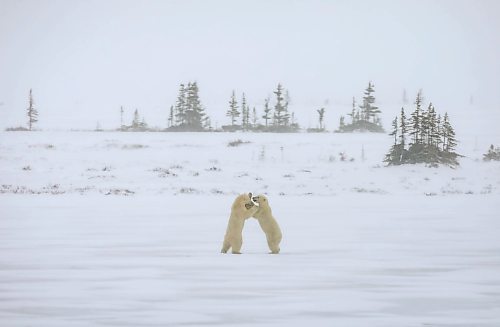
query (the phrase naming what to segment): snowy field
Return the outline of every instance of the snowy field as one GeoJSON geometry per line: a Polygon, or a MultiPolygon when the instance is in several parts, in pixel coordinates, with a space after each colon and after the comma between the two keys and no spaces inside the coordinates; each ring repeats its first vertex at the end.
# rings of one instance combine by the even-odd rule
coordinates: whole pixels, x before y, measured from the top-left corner
{"type": "Polygon", "coordinates": [[[381,162],[392,141],[389,136],[366,134],[219,134],[43,132],[27,133],[0,133],[0,326],[305,326],[500,326],[500,164],[480,161],[490,143],[500,144],[499,135],[460,135],[459,153],[465,155],[459,168],[427,168],[423,166],[385,167],[381,162]],[[268,194],[275,215],[283,231],[282,254],[269,256],[265,238],[255,220],[246,222],[242,255],[219,254],[232,200],[236,194],[249,191],[268,194]],[[251,142],[228,148],[228,143],[237,139],[251,142]],[[345,152],[347,160],[341,162],[339,152],[345,152]]]}

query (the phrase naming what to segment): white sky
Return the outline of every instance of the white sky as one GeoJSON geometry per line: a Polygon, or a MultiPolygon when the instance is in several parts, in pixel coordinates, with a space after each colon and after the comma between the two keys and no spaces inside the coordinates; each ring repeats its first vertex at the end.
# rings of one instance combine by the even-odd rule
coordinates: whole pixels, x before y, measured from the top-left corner
{"type": "Polygon", "coordinates": [[[219,126],[230,121],[224,116],[232,89],[246,93],[250,103],[260,111],[263,101],[280,81],[291,92],[292,106],[303,126],[315,123],[316,111],[328,98],[327,116],[331,121],[346,112],[352,96],[360,97],[369,79],[375,83],[377,99],[387,121],[400,109],[403,88],[412,99],[419,88],[423,88],[426,99],[432,100],[440,111],[458,112],[466,109],[472,95],[476,106],[500,111],[500,1],[178,1],[0,1],[0,128],[24,124],[28,92],[32,87],[40,117],[40,128],[93,128],[98,120],[105,129],[119,126],[119,105],[125,106],[130,119],[133,108],[138,108],[151,125],[165,125],[168,107],[174,103],[179,83],[196,80],[199,84],[203,105],[219,126]]]}

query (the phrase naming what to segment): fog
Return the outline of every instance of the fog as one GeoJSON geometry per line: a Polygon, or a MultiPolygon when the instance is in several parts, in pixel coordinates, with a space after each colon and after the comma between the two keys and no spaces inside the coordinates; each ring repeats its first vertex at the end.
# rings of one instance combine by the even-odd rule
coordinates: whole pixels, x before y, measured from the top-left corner
{"type": "Polygon", "coordinates": [[[179,84],[197,80],[200,88],[201,99],[213,122],[220,125],[229,123],[225,113],[233,88],[239,94],[245,92],[250,103],[260,111],[264,100],[280,82],[289,90],[292,101],[290,110],[295,112],[301,125],[306,127],[316,120],[315,108],[327,106],[327,126],[331,128],[339,115],[344,113],[353,96],[359,97],[370,79],[375,83],[377,99],[386,120],[394,116],[402,104],[403,89],[412,98],[419,88],[442,111],[460,114],[472,103],[482,110],[498,110],[500,99],[500,3],[495,1],[118,1],[0,1],[0,128],[24,124],[29,88],[33,89],[36,105],[40,113],[39,129],[93,128],[98,120],[105,129],[119,126],[119,106],[124,106],[128,119],[137,107],[151,125],[165,126],[168,107],[175,101],[179,84]]]}

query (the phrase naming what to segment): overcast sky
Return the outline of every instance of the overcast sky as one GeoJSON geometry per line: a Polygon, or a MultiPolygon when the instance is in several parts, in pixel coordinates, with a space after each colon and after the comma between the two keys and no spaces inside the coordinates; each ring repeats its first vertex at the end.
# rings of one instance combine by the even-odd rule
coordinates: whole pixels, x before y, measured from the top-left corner
{"type": "Polygon", "coordinates": [[[500,1],[170,1],[12,1],[0,0],[0,127],[24,124],[29,88],[33,90],[42,128],[93,128],[98,120],[106,128],[118,126],[120,105],[124,106],[130,118],[133,109],[138,108],[151,125],[165,125],[168,108],[174,103],[179,83],[197,80],[203,104],[219,126],[230,121],[224,116],[232,89],[246,93],[250,103],[260,110],[264,99],[281,82],[290,92],[293,109],[305,127],[314,119],[316,109],[328,100],[327,112],[332,120],[345,111],[353,96],[359,98],[369,79],[375,83],[377,97],[386,118],[394,116],[400,105],[404,88],[412,99],[419,88],[423,88],[425,97],[443,111],[457,112],[466,108],[472,95],[475,105],[500,111],[500,1]]]}

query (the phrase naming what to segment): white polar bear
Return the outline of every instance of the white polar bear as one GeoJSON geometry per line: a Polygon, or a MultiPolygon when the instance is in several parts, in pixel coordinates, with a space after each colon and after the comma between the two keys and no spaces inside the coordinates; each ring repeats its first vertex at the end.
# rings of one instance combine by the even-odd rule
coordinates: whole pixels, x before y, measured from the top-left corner
{"type": "Polygon", "coordinates": [[[266,235],[267,241],[272,254],[278,254],[280,250],[279,244],[282,238],[282,234],[279,226],[272,214],[268,199],[263,195],[253,197],[252,193],[239,195],[235,200],[231,208],[231,213],[228,224],[221,251],[222,253],[226,253],[231,248],[233,254],[241,254],[242,238],[242,232],[245,220],[252,217],[257,219],[262,229],[266,235]]]}
{"type": "Polygon", "coordinates": [[[257,219],[262,229],[266,235],[267,242],[272,254],[278,254],[280,251],[280,247],[279,245],[282,239],[282,235],[281,230],[276,220],[273,215],[269,202],[266,196],[262,195],[258,195],[258,196],[254,198],[259,205],[257,212],[252,216],[257,219]]]}

